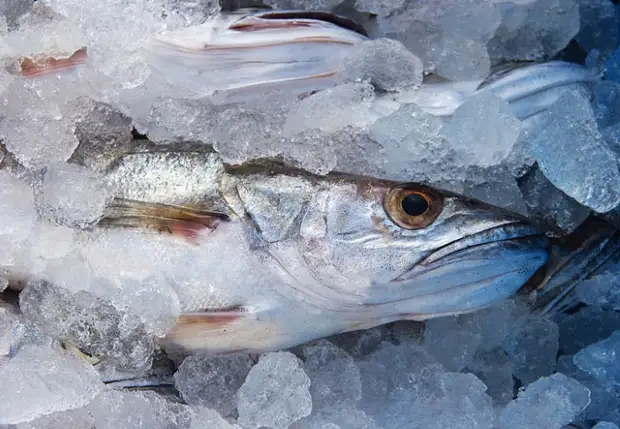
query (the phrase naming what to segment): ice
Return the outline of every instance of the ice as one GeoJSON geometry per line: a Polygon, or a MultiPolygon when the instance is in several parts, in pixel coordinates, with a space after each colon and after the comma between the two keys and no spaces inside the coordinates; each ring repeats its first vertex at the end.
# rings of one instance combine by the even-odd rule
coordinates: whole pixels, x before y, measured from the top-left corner
{"type": "Polygon", "coordinates": [[[576,292],[580,300],[584,303],[599,307],[608,308],[610,307],[616,310],[620,310],[620,280],[618,274],[604,273],[583,281],[576,287],[576,292]]]}
{"type": "Polygon", "coordinates": [[[422,83],[423,75],[423,65],[421,60],[410,51],[401,43],[391,39],[381,38],[363,42],[354,47],[351,52],[344,61],[345,72],[347,77],[354,80],[367,80],[377,89],[385,91],[391,91],[404,90],[416,87],[422,83]]]}
{"type": "Polygon", "coordinates": [[[597,126],[590,103],[579,91],[567,91],[545,114],[545,122],[532,136],[530,143],[530,149],[544,175],[557,187],[580,203],[599,212],[608,212],[620,203],[620,189],[617,185],[620,181],[620,174],[615,156],[608,148],[597,126]],[[570,126],[566,124],[566,117],[571,117],[570,126]]]}
{"type": "Polygon", "coordinates": [[[25,183],[10,173],[5,171],[0,171],[0,267],[6,264],[11,265],[13,261],[11,254],[12,250],[21,243],[27,239],[30,234],[36,218],[33,193],[30,187],[25,183]]]}
{"type": "Polygon", "coordinates": [[[9,354],[13,340],[13,330],[19,319],[15,311],[7,305],[5,306],[0,300],[0,360],[4,357],[9,355],[9,354]]]}
{"type": "Polygon", "coordinates": [[[352,357],[329,341],[320,339],[318,342],[304,346],[301,351],[304,371],[311,380],[310,392],[312,397],[313,408],[334,406],[341,407],[354,404],[361,399],[361,385],[359,368],[354,362],[352,357]]]}
{"type": "Polygon", "coordinates": [[[559,329],[556,323],[548,319],[532,317],[520,322],[517,328],[509,334],[504,343],[504,348],[514,368],[514,375],[525,385],[533,382],[539,378],[551,374],[555,368],[556,358],[559,346],[559,329]]]}
{"type": "Polygon", "coordinates": [[[192,418],[191,411],[188,406],[168,400],[152,391],[121,391],[109,390],[101,393],[89,404],[88,409],[94,419],[97,429],[135,428],[140,427],[154,429],[166,429],[170,428],[189,429],[192,418]]]}
{"type": "Polygon", "coordinates": [[[28,421],[53,412],[82,407],[92,400],[101,390],[103,386],[95,369],[85,361],[68,353],[35,345],[24,345],[18,352],[4,367],[0,368],[0,385],[12,388],[0,390],[0,424],[14,424],[28,421]]]}
{"type": "Polygon", "coordinates": [[[556,371],[577,380],[591,391],[591,401],[589,405],[583,413],[581,419],[596,420],[605,416],[609,410],[618,408],[620,405],[620,389],[614,390],[602,386],[589,374],[579,369],[573,362],[574,355],[563,355],[558,360],[556,371]]]}
{"type": "Polygon", "coordinates": [[[469,164],[486,167],[498,164],[506,158],[519,137],[521,130],[521,122],[513,115],[507,102],[497,97],[491,92],[483,92],[470,98],[456,110],[449,120],[446,132],[450,143],[459,157],[469,164]]]}
{"type": "Polygon", "coordinates": [[[500,425],[501,429],[533,429],[543,427],[549,429],[559,429],[564,425],[569,423],[582,411],[587,407],[590,401],[590,391],[577,381],[562,374],[554,374],[549,377],[540,378],[520,392],[517,398],[509,403],[502,411],[499,416],[500,425]]]}
{"type": "Polygon", "coordinates": [[[604,134],[604,129],[618,123],[620,116],[620,84],[612,81],[599,81],[594,87],[594,99],[592,102],[595,118],[600,128],[604,134]]]}
{"type": "Polygon", "coordinates": [[[598,423],[591,429],[618,429],[618,426],[613,423],[609,422],[604,422],[602,421],[598,423]]]}
{"type": "Polygon", "coordinates": [[[0,16],[5,19],[9,29],[13,30],[16,26],[17,28],[19,18],[25,14],[33,6],[33,2],[29,0],[7,0],[0,3],[0,16]]]}
{"type": "Polygon", "coordinates": [[[246,429],[256,429],[263,427],[278,429],[285,429],[294,422],[309,415],[312,409],[312,399],[309,391],[310,380],[301,367],[298,359],[291,352],[275,352],[263,355],[258,362],[250,371],[245,381],[238,392],[237,401],[237,407],[239,415],[238,421],[246,429]]]}
{"type": "Polygon", "coordinates": [[[190,429],[241,429],[241,427],[235,424],[231,424],[220,415],[217,411],[207,408],[197,408],[199,409],[192,408],[192,417],[190,429]]]}
{"type": "Polygon", "coordinates": [[[92,417],[88,412],[87,408],[78,408],[80,409],[75,409],[57,412],[44,416],[29,422],[16,425],[15,429],[98,429],[92,417]]]}
{"type": "Polygon", "coordinates": [[[590,52],[594,49],[599,50],[602,55],[606,56],[614,51],[617,47],[620,40],[620,21],[616,11],[616,7],[610,0],[579,0],[579,12],[581,24],[579,32],[575,38],[578,43],[586,52],[590,52]]]}
{"type": "Polygon", "coordinates": [[[501,23],[495,35],[488,45],[490,55],[494,62],[518,60],[532,60],[552,57],[564,48],[578,32],[580,27],[579,9],[576,0],[525,0],[517,2],[502,1],[497,3],[501,14],[501,23]]]}
{"type": "Polygon", "coordinates": [[[148,335],[143,325],[136,316],[119,310],[108,302],[88,292],[80,291],[75,293],[42,281],[31,281],[20,295],[20,307],[26,319],[43,332],[60,340],[67,341],[78,347],[84,352],[99,359],[107,360],[121,369],[140,370],[150,367],[154,346],[152,337],[148,335]]]}
{"type": "Polygon", "coordinates": [[[489,429],[493,427],[495,419],[491,398],[485,394],[486,386],[472,374],[450,373],[437,374],[436,384],[429,390],[425,391],[403,390],[395,391],[388,402],[382,404],[382,409],[376,414],[376,420],[381,426],[396,429],[410,428],[413,421],[416,426],[432,429],[442,429],[448,427],[460,429],[489,429]]]}
{"type": "Polygon", "coordinates": [[[569,233],[576,229],[590,215],[591,210],[585,207],[566,194],[555,187],[545,176],[536,163],[536,165],[518,181],[519,187],[527,208],[527,213],[528,217],[538,220],[552,228],[569,233]]]}
{"type": "Polygon", "coordinates": [[[620,330],[615,331],[606,339],[590,345],[577,353],[574,357],[574,363],[582,370],[588,373],[598,380],[601,385],[612,387],[620,387],[620,369],[617,365],[617,356],[620,355],[620,330]]]}
{"type": "Polygon", "coordinates": [[[359,11],[366,12],[378,15],[386,16],[403,6],[405,4],[405,0],[355,0],[355,9],[359,11]]]}
{"type": "Polygon", "coordinates": [[[438,318],[429,320],[425,327],[423,345],[435,359],[437,359],[447,370],[457,372],[461,370],[470,363],[475,353],[482,341],[482,321],[478,315],[462,315],[462,316],[438,318]]]}
{"type": "Polygon", "coordinates": [[[49,165],[45,174],[42,187],[43,192],[42,203],[52,219],[60,224],[82,228],[94,224],[102,217],[104,209],[112,194],[112,189],[104,182],[102,177],[85,167],[66,163],[58,163],[49,165]]]}
{"type": "Polygon", "coordinates": [[[289,429],[381,429],[371,416],[358,409],[339,406],[322,410],[298,421],[291,425],[289,429]]]}
{"type": "MultiPolygon", "coordinates": [[[[422,59],[426,71],[434,71],[447,79],[465,80],[485,77],[489,73],[490,59],[485,45],[493,35],[500,23],[499,9],[493,3],[472,1],[457,2],[444,1],[435,4],[423,5],[416,3],[405,3],[402,13],[384,15],[377,18],[376,36],[391,38],[400,41],[417,56],[422,59]]],[[[382,4],[375,6],[365,2],[357,6],[366,6],[386,12],[394,6],[382,4]]]]}
{"type": "Polygon", "coordinates": [[[615,51],[607,60],[605,66],[606,69],[605,76],[606,79],[620,84],[620,46],[615,51]]]}
{"type": "Polygon", "coordinates": [[[591,344],[609,337],[613,331],[620,329],[620,313],[610,310],[604,310],[594,307],[586,307],[573,314],[561,314],[556,317],[558,325],[560,329],[559,348],[563,354],[574,354],[585,347],[591,344]]]}
{"type": "Polygon", "coordinates": [[[385,334],[384,326],[380,326],[371,329],[354,331],[329,337],[329,341],[345,351],[350,355],[357,359],[367,355],[374,351],[380,346],[385,334]]]}
{"type": "Polygon", "coordinates": [[[505,166],[495,166],[484,168],[474,166],[470,166],[467,170],[467,174],[464,186],[463,194],[469,197],[518,213],[525,215],[527,214],[526,206],[515,178],[505,166]]]}
{"type": "Polygon", "coordinates": [[[483,382],[487,387],[486,394],[490,396],[493,400],[495,405],[506,405],[513,397],[514,382],[513,377],[513,367],[504,350],[499,347],[489,350],[478,349],[472,360],[467,366],[464,372],[471,372],[483,382]]]}
{"type": "Polygon", "coordinates": [[[369,120],[369,109],[374,98],[374,92],[371,85],[366,83],[349,83],[321,91],[302,100],[286,119],[283,132],[287,137],[307,130],[318,129],[327,134],[333,133],[339,129],[349,126],[363,127],[369,120]]]}
{"type": "Polygon", "coordinates": [[[233,414],[236,408],[236,394],[255,362],[251,356],[243,354],[237,354],[228,356],[190,356],[185,359],[174,376],[175,386],[185,401],[191,405],[208,407],[217,411],[225,417],[233,414]]]}

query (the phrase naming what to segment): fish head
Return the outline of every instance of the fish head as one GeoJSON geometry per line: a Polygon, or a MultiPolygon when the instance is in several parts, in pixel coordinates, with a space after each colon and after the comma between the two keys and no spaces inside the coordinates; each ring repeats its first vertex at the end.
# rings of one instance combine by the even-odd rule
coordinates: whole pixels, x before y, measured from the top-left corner
{"type": "Polygon", "coordinates": [[[463,313],[487,306],[513,294],[548,260],[548,241],[541,232],[518,216],[473,200],[415,183],[404,184],[338,175],[322,178],[309,178],[302,175],[281,174],[265,175],[258,174],[237,178],[234,186],[237,210],[248,220],[259,247],[265,251],[267,261],[279,270],[286,286],[283,292],[319,309],[360,314],[371,311],[373,318],[407,318],[420,320],[441,315],[463,313]]]}

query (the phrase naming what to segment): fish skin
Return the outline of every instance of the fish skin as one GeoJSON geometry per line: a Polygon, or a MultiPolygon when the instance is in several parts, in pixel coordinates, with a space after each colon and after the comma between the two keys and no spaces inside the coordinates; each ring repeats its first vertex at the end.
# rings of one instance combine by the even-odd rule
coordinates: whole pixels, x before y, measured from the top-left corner
{"type": "MultiPolygon", "coordinates": [[[[204,235],[180,238],[199,248],[208,248],[213,241],[245,240],[246,252],[235,261],[219,261],[219,265],[231,264],[231,270],[256,270],[258,280],[252,279],[237,289],[237,305],[203,308],[201,299],[187,303],[177,325],[160,344],[169,349],[181,348],[185,352],[227,353],[241,351],[261,352],[285,348],[337,333],[374,326],[401,319],[421,320],[477,310],[514,294],[547,260],[548,241],[541,233],[519,216],[458,196],[415,184],[402,184],[335,173],[327,176],[317,176],[283,167],[268,165],[225,166],[217,154],[204,148],[180,151],[159,146],[158,152],[140,151],[123,155],[107,169],[106,177],[117,185],[118,193],[101,225],[104,234],[122,234],[123,227],[145,226],[149,221],[145,214],[143,224],[135,221],[136,212],[152,213],[153,204],[168,204],[172,218],[179,207],[189,210],[210,210],[227,219],[204,235]],[[404,229],[393,221],[383,203],[390,189],[401,188],[427,191],[441,202],[442,210],[428,226],[415,230],[404,229]],[[135,203],[125,225],[121,204],[127,197],[135,203]],[[112,215],[115,222],[106,224],[112,215]]],[[[224,290],[230,287],[224,279],[210,289],[224,290]]],[[[170,241],[180,239],[171,234],[170,241]]]]}

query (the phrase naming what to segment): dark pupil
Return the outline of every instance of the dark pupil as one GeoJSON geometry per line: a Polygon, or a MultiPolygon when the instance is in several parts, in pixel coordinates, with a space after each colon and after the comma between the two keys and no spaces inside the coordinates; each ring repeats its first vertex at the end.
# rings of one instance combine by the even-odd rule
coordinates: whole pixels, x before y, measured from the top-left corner
{"type": "Polygon", "coordinates": [[[401,205],[403,210],[407,215],[412,216],[419,216],[424,214],[428,209],[429,205],[426,199],[422,196],[418,194],[411,194],[402,199],[401,205]]]}

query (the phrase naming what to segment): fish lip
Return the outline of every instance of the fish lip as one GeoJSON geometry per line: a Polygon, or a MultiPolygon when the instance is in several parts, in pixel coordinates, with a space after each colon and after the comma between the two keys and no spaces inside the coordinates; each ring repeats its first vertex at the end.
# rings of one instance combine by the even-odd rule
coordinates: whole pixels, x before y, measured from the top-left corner
{"type": "Polygon", "coordinates": [[[454,255],[463,250],[470,249],[477,247],[483,247],[503,242],[518,241],[522,241],[528,239],[536,239],[546,246],[550,246],[548,240],[538,228],[528,223],[521,221],[513,221],[494,226],[451,242],[437,249],[425,257],[415,265],[419,267],[429,267],[430,265],[438,263],[448,257],[454,255]]]}

